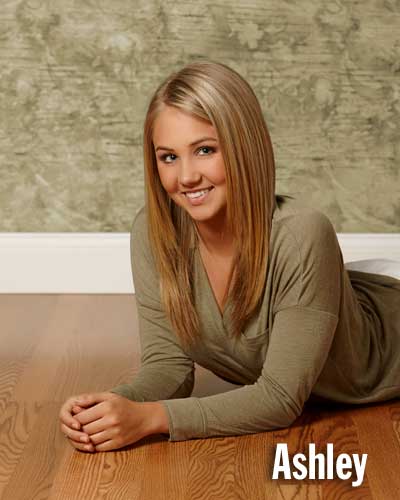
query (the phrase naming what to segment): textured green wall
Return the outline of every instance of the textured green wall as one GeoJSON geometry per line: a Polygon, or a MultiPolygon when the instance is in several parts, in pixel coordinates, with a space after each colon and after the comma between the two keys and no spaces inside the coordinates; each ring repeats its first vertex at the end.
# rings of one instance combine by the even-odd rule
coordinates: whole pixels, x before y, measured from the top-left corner
{"type": "Polygon", "coordinates": [[[277,168],[277,191],[298,197],[324,211],[330,217],[338,232],[400,232],[400,4],[399,0],[325,1],[254,0],[250,1],[124,0],[1,0],[0,21],[0,231],[65,232],[129,231],[133,215],[143,202],[142,125],[148,101],[155,88],[166,75],[190,61],[206,57],[226,63],[241,73],[252,85],[261,102],[274,144],[277,168]]]}

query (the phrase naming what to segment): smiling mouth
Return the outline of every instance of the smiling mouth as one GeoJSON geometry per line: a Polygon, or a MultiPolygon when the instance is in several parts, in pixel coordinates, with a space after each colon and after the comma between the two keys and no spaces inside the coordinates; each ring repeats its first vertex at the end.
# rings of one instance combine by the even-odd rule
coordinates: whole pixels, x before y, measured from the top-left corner
{"type": "Polygon", "coordinates": [[[211,191],[213,191],[214,187],[213,185],[212,187],[193,193],[193,195],[189,196],[187,192],[182,194],[186,197],[187,202],[192,206],[196,206],[201,205],[206,202],[209,196],[211,191]]]}
{"type": "Polygon", "coordinates": [[[214,189],[214,186],[211,186],[211,187],[201,190],[193,192],[184,192],[183,195],[190,199],[195,199],[200,198],[209,192],[213,189],[214,189]]]}

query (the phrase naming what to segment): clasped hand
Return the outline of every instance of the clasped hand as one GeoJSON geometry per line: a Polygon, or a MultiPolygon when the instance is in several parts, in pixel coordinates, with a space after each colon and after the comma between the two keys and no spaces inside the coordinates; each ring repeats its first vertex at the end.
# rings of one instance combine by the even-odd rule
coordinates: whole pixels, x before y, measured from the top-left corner
{"type": "Polygon", "coordinates": [[[101,392],[99,393],[91,393],[70,397],[63,405],[59,414],[61,422],[61,430],[68,438],[72,446],[81,451],[108,451],[120,448],[133,443],[152,433],[151,420],[151,408],[144,403],[136,402],[110,392],[101,392]]]}

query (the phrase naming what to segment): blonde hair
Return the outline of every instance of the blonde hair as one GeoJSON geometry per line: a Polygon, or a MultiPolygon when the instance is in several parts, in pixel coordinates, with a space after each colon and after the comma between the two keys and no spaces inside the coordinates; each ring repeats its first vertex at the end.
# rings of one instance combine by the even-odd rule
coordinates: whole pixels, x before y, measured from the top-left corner
{"type": "Polygon", "coordinates": [[[267,274],[269,254],[269,243],[273,211],[275,207],[275,167],[273,150],[269,134],[258,99],[249,84],[236,71],[221,63],[209,60],[200,60],[189,64],[166,78],[157,89],[150,101],[144,125],[145,202],[147,210],[148,236],[160,277],[160,295],[167,316],[180,341],[185,347],[201,338],[199,318],[194,304],[193,283],[193,255],[190,244],[198,241],[195,225],[187,212],[173,202],[164,189],[159,178],[153,140],[153,125],[160,111],[167,105],[183,110],[208,121],[215,127],[226,171],[227,206],[226,210],[228,229],[233,235],[236,242],[240,242],[240,252],[237,251],[227,289],[233,305],[231,313],[233,327],[232,336],[240,336],[245,325],[261,304],[267,274]]]}

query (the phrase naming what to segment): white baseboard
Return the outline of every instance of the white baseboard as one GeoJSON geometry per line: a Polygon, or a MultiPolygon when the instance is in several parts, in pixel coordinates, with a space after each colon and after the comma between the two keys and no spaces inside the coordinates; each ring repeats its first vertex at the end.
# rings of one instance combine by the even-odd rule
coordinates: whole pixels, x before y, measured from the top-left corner
{"type": "Polygon", "coordinates": [[[129,233],[0,233],[0,293],[134,293],[130,262],[129,233]]]}
{"type": "MultiPolygon", "coordinates": [[[[85,293],[130,294],[135,293],[131,273],[129,241],[129,233],[0,233],[0,293],[85,293]]],[[[400,233],[383,234],[347,233],[348,234],[337,234],[345,262],[367,259],[382,258],[392,259],[400,261],[400,233]]]]}

